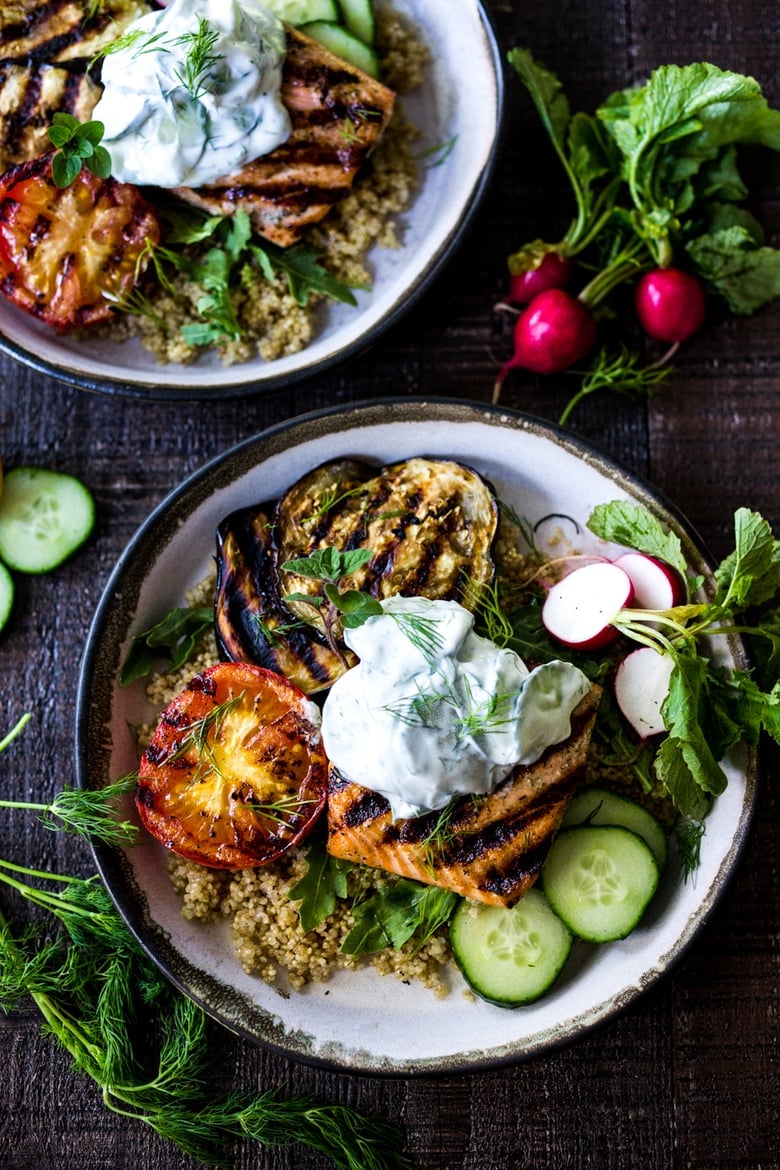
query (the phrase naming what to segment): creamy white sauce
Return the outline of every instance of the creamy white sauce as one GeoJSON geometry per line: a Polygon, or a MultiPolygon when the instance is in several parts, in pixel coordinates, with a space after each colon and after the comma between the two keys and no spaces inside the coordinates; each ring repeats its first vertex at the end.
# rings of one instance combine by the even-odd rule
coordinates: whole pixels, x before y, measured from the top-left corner
{"type": "Polygon", "coordinates": [[[454,796],[490,793],[517,764],[533,764],[549,746],[563,741],[571,734],[570,714],[589,690],[588,680],[578,668],[557,660],[529,671],[517,654],[473,633],[474,616],[456,602],[392,596],[382,602],[383,614],[371,618],[356,629],[345,631],[345,640],[361,661],[335,682],[324,703],[322,733],[326,755],[344,778],[376,791],[389,801],[394,819],[419,815],[445,807],[454,796]]]}
{"type": "Polygon", "coordinates": [[[103,144],[111,155],[113,176],[120,181],[164,187],[205,184],[235,172],[245,163],[272,151],[290,136],[290,120],[279,93],[285,46],[284,25],[258,0],[174,0],[166,9],[146,15],[129,25],[132,43],[103,59],[102,76],[104,91],[92,117],[105,125],[103,144]],[[202,70],[193,54],[200,29],[202,46],[202,70]]]}

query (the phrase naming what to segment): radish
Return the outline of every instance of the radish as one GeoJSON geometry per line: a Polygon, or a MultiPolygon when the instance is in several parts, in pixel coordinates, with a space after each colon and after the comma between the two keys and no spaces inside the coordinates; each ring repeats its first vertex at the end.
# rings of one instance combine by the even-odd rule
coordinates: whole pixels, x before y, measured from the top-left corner
{"type": "Polygon", "coordinates": [[[635,295],[635,308],[641,324],[647,334],[657,340],[672,343],[680,343],[695,333],[702,326],[705,316],[705,300],[702,286],[696,277],[680,269],[668,267],[653,270],[645,274],[638,283],[635,295]]]}
{"type": "Polygon", "coordinates": [[[563,644],[576,649],[594,649],[606,645],[617,637],[618,631],[610,624],[620,611],[630,605],[633,597],[633,588],[628,573],[608,560],[589,564],[573,571],[551,588],[542,608],[542,621],[551,636],[563,644]]]}
{"type": "Polygon", "coordinates": [[[630,652],[617,668],[614,685],[615,695],[620,710],[641,739],[659,734],[666,730],[661,714],[661,707],[668,694],[670,679],[674,664],[671,655],[658,652],[651,647],[644,647],[630,652]]]}
{"type": "Polygon", "coordinates": [[[637,608],[653,610],[666,610],[685,602],[687,594],[685,582],[677,570],[665,562],[647,554],[632,551],[618,557],[613,563],[623,569],[631,579],[634,595],[632,604],[637,608]]]}
{"type": "Polygon", "coordinates": [[[503,383],[510,370],[519,367],[543,374],[561,372],[586,355],[595,345],[597,334],[595,319],[583,303],[563,289],[553,288],[539,293],[521,314],[516,322],[514,334],[515,355],[503,367],[494,386],[493,403],[498,401],[503,383]]]}
{"type": "Polygon", "coordinates": [[[539,264],[520,273],[513,273],[510,277],[508,295],[509,302],[513,304],[528,304],[540,293],[551,288],[563,288],[569,283],[572,267],[571,262],[559,252],[547,252],[543,256],[539,264]]]}

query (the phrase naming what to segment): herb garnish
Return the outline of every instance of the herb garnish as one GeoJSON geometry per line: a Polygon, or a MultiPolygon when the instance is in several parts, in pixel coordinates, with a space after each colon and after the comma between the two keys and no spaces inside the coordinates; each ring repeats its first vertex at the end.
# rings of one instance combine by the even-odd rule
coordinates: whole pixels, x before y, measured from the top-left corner
{"type": "MultiPolygon", "coordinates": [[[[289,293],[299,305],[306,306],[313,294],[353,305],[358,304],[350,288],[326,271],[314,252],[301,243],[283,249],[254,235],[248,213],[241,208],[229,216],[208,216],[195,210],[170,204],[162,208],[163,217],[167,221],[166,244],[150,248],[143,258],[151,264],[160,285],[173,297],[179,296],[168,270],[179,272],[204,290],[196,306],[202,321],[181,327],[182,336],[189,345],[204,346],[238,340],[244,334],[236,313],[235,293],[257,268],[271,283],[284,278],[289,293]],[[204,251],[196,246],[202,244],[211,245],[204,251]]],[[[148,317],[150,306],[143,304],[136,309],[148,317]]],[[[137,307],[128,303],[129,312],[137,307]]]]}
{"type": "MultiPolygon", "coordinates": [[[[0,912],[0,1007],[9,1012],[29,997],[41,1013],[47,1030],[73,1058],[74,1065],[98,1085],[107,1109],[147,1124],[186,1153],[208,1164],[226,1165],[226,1152],[236,1140],[249,1138],[268,1147],[288,1147],[298,1142],[331,1158],[337,1170],[410,1170],[409,1160],[400,1152],[397,1134],[385,1123],[364,1117],[347,1106],[323,1103],[307,1095],[285,1099],[276,1088],[255,1094],[232,1091],[225,1096],[211,1094],[206,1080],[209,1061],[207,1018],[200,1007],[175,989],[152,964],[123,923],[97,875],[87,878],[43,872],[0,860],[0,883],[54,916],[61,926],[55,938],[42,942],[33,930],[14,932],[8,919],[0,912]]],[[[26,716],[0,743],[0,750],[9,746],[27,721],[26,716]]],[[[107,817],[113,793],[103,806],[107,817]]],[[[76,800],[88,794],[74,790],[76,800]]]]}
{"type": "Polygon", "coordinates": [[[156,663],[162,660],[170,663],[170,669],[179,669],[192,655],[198,641],[212,625],[214,616],[212,607],[176,607],[154,626],[133,636],[130,646],[120,670],[119,685],[126,686],[150,673],[156,663]]]}
{"type": "Polygon", "coordinates": [[[47,132],[52,143],[57,149],[52,158],[52,178],[56,186],[65,188],[75,181],[83,167],[100,179],[107,179],[111,172],[111,158],[105,147],[99,145],[104,133],[104,124],[99,121],[89,121],[82,123],[70,114],[58,112],[53,115],[52,123],[47,132]]]}

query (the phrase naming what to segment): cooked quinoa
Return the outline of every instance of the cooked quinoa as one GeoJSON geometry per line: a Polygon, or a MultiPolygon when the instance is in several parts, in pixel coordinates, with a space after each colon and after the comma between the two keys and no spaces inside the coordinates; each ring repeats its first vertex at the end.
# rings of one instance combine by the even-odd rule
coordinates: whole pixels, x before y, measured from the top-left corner
{"type": "MultiPolygon", "coordinates": [[[[391,249],[401,247],[395,218],[410,205],[419,179],[412,146],[417,135],[397,102],[393,116],[368,165],[344,200],[333,208],[323,222],[308,229],[304,242],[315,251],[328,272],[352,288],[370,287],[373,276],[366,257],[374,246],[391,249]]],[[[327,298],[312,292],[305,307],[291,296],[284,276],[269,280],[257,267],[247,265],[232,299],[242,336],[215,347],[222,363],[227,366],[261,357],[268,362],[297,353],[309,345],[318,328],[318,310],[327,298]]],[[[180,273],[171,274],[168,289],[157,283],[145,289],[148,300],[143,314],[120,316],[102,331],[114,341],[136,336],[160,363],[192,364],[203,351],[181,336],[181,327],[202,321],[197,307],[204,294],[203,287],[180,273]]],[[[382,8],[377,13],[377,47],[384,82],[401,95],[420,86],[429,53],[413,28],[397,14],[382,8]]]]}

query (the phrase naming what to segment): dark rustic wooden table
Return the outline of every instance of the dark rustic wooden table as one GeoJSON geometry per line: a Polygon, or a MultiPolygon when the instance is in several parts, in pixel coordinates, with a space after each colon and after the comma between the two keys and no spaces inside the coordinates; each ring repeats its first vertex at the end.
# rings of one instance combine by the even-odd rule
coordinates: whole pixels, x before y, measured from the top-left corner
{"type": "MultiPolygon", "coordinates": [[[[211,1038],[222,1082],[249,1089],[274,1085],[290,1093],[309,1092],[385,1117],[403,1133],[407,1151],[418,1170],[560,1170],[564,1168],[764,1170],[780,1165],[778,1110],[778,854],[780,752],[766,747],[754,826],[738,872],[712,919],[680,965],[618,1018],[564,1049],[515,1067],[471,1076],[389,1081],[329,1074],[289,1062],[212,1027],[211,1038]]],[[[292,390],[248,400],[171,405],[100,396],[65,387],[6,359],[0,360],[0,451],[7,467],[31,462],[80,474],[97,496],[99,522],[88,547],[55,574],[21,581],[13,623],[0,640],[0,728],[9,728],[25,709],[35,712],[38,730],[19,741],[0,764],[1,795],[46,794],[73,778],[73,714],[79,661],[91,616],[116,558],[148,512],[189,473],[237,441],[294,414],[356,399],[421,393],[487,400],[496,368],[509,353],[509,324],[491,311],[503,288],[504,254],[526,239],[560,230],[567,213],[562,179],[520,83],[510,80],[507,134],[496,182],[458,256],[411,314],[367,352],[335,371],[292,390]]],[[[780,313],[776,306],[751,318],[715,320],[681,353],[672,385],[648,406],[605,395],[589,399],[572,419],[574,428],[629,468],[653,480],[686,514],[716,558],[728,550],[733,510],[743,504],[759,510],[780,530],[780,313]]],[[[491,1],[502,45],[526,44],[564,80],[575,108],[592,109],[609,91],[643,78],[656,64],[704,59],[757,76],[772,104],[780,106],[778,9],[748,0],[583,0],[579,4],[491,1]]],[[[143,1126],[107,1112],[95,1088],[39,1030],[38,1014],[31,1007],[0,1021],[0,1164],[7,1170],[188,1169],[196,1164],[143,1126]]],[[[88,849],[29,822],[1,814],[0,855],[40,867],[92,868],[88,849]]],[[[505,389],[506,404],[555,420],[568,394],[561,382],[514,375],[505,389]]],[[[757,213],[780,234],[780,164],[765,153],[746,159],[757,213]]],[[[235,1150],[236,1167],[322,1169],[327,1160],[303,1150],[266,1152],[247,1146],[235,1150]]],[[[5,892],[1,909],[14,910],[5,892]]]]}

